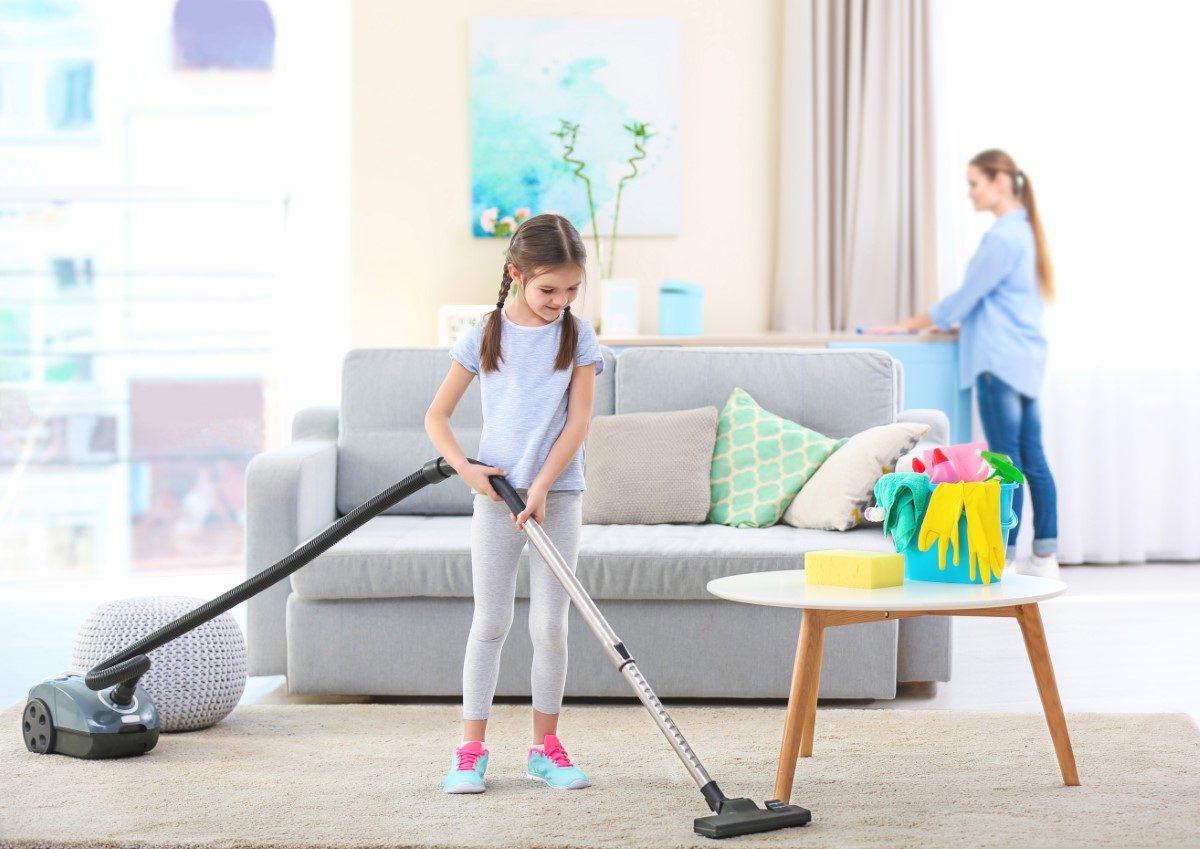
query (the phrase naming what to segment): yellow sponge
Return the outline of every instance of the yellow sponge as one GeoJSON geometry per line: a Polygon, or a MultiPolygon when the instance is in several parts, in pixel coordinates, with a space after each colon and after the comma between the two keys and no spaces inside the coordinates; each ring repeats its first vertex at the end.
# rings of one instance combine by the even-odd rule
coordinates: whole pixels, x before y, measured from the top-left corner
{"type": "Polygon", "coordinates": [[[805,584],[821,584],[870,589],[902,585],[904,580],[904,554],[851,550],[808,551],[805,556],[805,584]]]}

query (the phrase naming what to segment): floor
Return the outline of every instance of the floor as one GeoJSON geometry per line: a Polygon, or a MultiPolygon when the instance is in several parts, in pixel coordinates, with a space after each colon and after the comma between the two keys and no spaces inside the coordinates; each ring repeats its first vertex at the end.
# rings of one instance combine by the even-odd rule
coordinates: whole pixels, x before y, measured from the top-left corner
{"type": "MultiPolygon", "coordinates": [[[[1200,616],[1200,562],[1138,565],[1065,566],[1061,572],[1069,592],[1041,605],[1061,697],[1067,711],[1124,712],[1185,712],[1200,725],[1200,641],[1195,620],[1200,616]]],[[[24,699],[29,686],[68,669],[76,630],[92,607],[107,600],[137,595],[179,595],[207,599],[220,595],[243,580],[239,573],[198,576],[152,577],[104,581],[79,579],[60,583],[0,583],[0,708],[24,699]]],[[[1041,707],[1018,626],[1013,620],[982,617],[954,618],[953,678],[949,683],[905,685],[895,700],[823,701],[821,706],[986,711],[1040,711],[1041,707]]],[[[242,703],[295,703],[333,700],[289,697],[283,677],[250,678],[242,703]]],[[[244,630],[244,605],[232,612],[244,630]]]]}

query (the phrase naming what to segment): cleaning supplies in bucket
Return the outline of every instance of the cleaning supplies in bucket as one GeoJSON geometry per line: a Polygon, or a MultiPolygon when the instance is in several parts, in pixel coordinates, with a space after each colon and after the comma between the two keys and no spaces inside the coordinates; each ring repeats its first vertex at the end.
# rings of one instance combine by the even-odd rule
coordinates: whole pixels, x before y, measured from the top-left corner
{"type": "Polygon", "coordinates": [[[939,468],[939,477],[954,479],[935,481],[931,475],[916,473],[893,473],[882,476],[874,488],[878,506],[870,508],[864,514],[869,521],[884,521],[884,532],[891,536],[897,552],[905,554],[905,579],[986,584],[1001,577],[1005,560],[1005,541],[1016,520],[1011,508],[1013,491],[1024,479],[1008,457],[988,452],[977,443],[926,452],[927,460],[939,468]]]}
{"type": "Polygon", "coordinates": [[[944,483],[984,481],[992,471],[992,467],[982,458],[981,453],[987,449],[986,442],[974,442],[923,450],[921,457],[913,459],[913,471],[928,474],[931,482],[935,484],[944,483]]]}
{"type": "Polygon", "coordinates": [[[930,485],[930,506],[934,504],[937,490],[946,490],[947,515],[936,516],[933,526],[926,528],[927,511],[918,534],[904,549],[906,579],[931,581],[986,584],[1000,580],[1005,564],[1005,540],[1009,531],[1016,525],[1017,519],[1012,510],[1012,495],[1017,485],[993,480],[986,482],[957,483],[961,490],[961,501],[952,484],[930,485]],[[957,506],[958,513],[951,525],[950,520],[957,506]]]}
{"type": "MultiPolygon", "coordinates": [[[[922,580],[931,580],[928,560],[933,557],[932,546],[937,542],[936,566],[940,573],[946,573],[948,548],[953,550],[953,566],[959,567],[959,577],[966,570],[967,581],[988,584],[994,579],[999,580],[1004,569],[1006,532],[1002,530],[1002,487],[1009,487],[1007,512],[1011,513],[1011,490],[1014,485],[993,480],[984,482],[939,483],[934,487],[919,533],[911,570],[909,552],[906,550],[906,576],[922,580]],[[919,566],[923,577],[918,578],[915,574],[919,566]],[[961,563],[960,554],[965,555],[966,563],[961,563]]],[[[931,578],[935,580],[956,580],[952,571],[949,576],[931,578]]]]}
{"type": "Polygon", "coordinates": [[[964,497],[964,484],[960,482],[944,482],[933,485],[931,496],[918,535],[917,544],[920,551],[928,551],[936,540],[938,547],[938,564],[940,569],[944,569],[948,547],[953,550],[953,564],[957,566],[959,562],[959,520],[963,513],[964,497]]]}
{"type": "Polygon", "coordinates": [[[878,480],[874,489],[878,506],[867,509],[863,516],[869,521],[882,521],[884,533],[892,538],[898,552],[902,552],[915,536],[925,511],[930,491],[929,476],[917,473],[890,473],[884,475],[878,480]]]}
{"type": "Polygon", "coordinates": [[[994,469],[988,479],[998,479],[1005,483],[1024,484],[1025,480],[1023,473],[1013,465],[1010,456],[988,451],[982,451],[979,456],[994,469]]]}

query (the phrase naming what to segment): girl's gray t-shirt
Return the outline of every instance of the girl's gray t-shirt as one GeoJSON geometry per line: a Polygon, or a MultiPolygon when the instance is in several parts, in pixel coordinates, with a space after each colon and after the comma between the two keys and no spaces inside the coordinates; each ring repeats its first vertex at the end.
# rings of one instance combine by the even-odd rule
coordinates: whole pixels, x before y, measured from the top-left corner
{"type": "MultiPolygon", "coordinates": [[[[566,423],[572,369],[555,371],[554,364],[557,355],[562,324],[568,314],[545,326],[527,327],[513,323],[502,310],[501,343],[503,358],[498,371],[481,372],[479,355],[480,341],[486,324],[494,318],[494,313],[478,323],[451,348],[450,356],[480,379],[483,419],[478,460],[507,471],[507,479],[514,488],[527,489],[542,467],[566,423]]],[[[570,315],[579,330],[575,367],[595,364],[597,376],[603,371],[604,363],[598,340],[589,322],[570,315]]],[[[584,490],[584,450],[582,446],[549,489],[554,490],[584,490]]]]}

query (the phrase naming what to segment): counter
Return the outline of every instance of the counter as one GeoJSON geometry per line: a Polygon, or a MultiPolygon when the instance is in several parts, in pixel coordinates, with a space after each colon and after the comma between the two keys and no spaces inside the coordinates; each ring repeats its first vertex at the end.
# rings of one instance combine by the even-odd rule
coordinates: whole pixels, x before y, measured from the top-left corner
{"type": "Polygon", "coordinates": [[[800,334],[765,332],[760,334],[684,337],[656,336],[601,336],[599,341],[619,354],[624,348],[656,346],[865,348],[885,351],[904,365],[904,393],[901,406],[905,408],[932,408],[944,411],[949,419],[952,444],[972,441],[971,390],[959,388],[958,338],[956,333],[924,333],[901,335],[871,335],[850,333],[800,334]]]}

